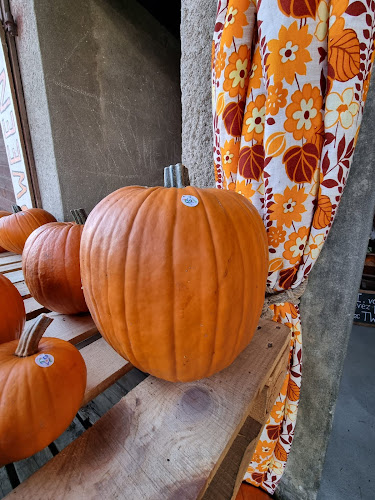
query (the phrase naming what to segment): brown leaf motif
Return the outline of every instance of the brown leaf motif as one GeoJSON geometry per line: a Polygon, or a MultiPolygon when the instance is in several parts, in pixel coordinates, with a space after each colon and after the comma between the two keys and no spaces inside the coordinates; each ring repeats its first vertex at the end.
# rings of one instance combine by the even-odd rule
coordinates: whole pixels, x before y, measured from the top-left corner
{"type": "Polygon", "coordinates": [[[299,264],[296,265],[291,268],[288,268],[281,271],[280,272],[280,276],[279,283],[280,287],[286,289],[290,288],[293,283],[296,274],[299,266],[299,264]]]}
{"type": "Polygon", "coordinates": [[[287,460],[287,453],[283,447],[282,446],[280,442],[279,441],[276,445],[274,452],[276,459],[281,461],[286,462],[287,460]]]}
{"type": "Polygon", "coordinates": [[[302,146],[292,146],[284,153],[283,159],[288,177],[295,183],[302,183],[311,182],[315,171],[318,165],[319,155],[316,145],[312,143],[306,143],[302,146]]]}
{"type": "Polygon", "coordinates": [[[264,148],[262,144],[257,144],[250,147],[246,146],[241,149],[239,156],[239,173],[246,179],[252,179],[259,180],[264,169],[264,148]]]}
{"type": "Polygon", "coordinates": [[[316,229],[322,229],[326,227],[329,223],[331,218],[332,210],[332,205],[328,196],[323,195],[318,198],[318,201],[313,220],[313,227],[316,229]]]}
{"type": "Polygon", "coordinates": [[[298,401],[300,396],[300,389],[294,381],[290,379],[288,383],[287,396],[287,398],[291,401],[298,401]]]}
{"type": "Polygon", "coordinates": [[[268,438],[272,440],[276,440],[280,435],[281,431],[281,427],[280,424],[275,425],[271,424],[273,425],[267,425],[266,429],[267,431],[268,438]]]}
{"type": "Polygon", "coordinates": [[[244,109],[245,105],[243,101],[238,102],[232,102],[228,104],[225,108],[223,112],[223,119],[225,128],[228,134],[234,137],[241,137],[244,109]]]}
{"type": "Polygon", "coordinates": [[[260,473],[256,472],[251,474],[252,480],[259,484],[262,483],[263,480],[265,475],[264,473],[260,473]]]}
{"type": "Polygon", "coordinates": [[[345,82],[355,77],[360,72],[360,48],[358,39],[355,31],[351,29],[345,29],[340,33],[333,37],[330,43],[329,50],[329,57],[328,61],[334,74],[334,79],[335,79],[341,82],[345,82]]]}
{"type": "Polygon", "coordinates": [[[278,0],[279,6],[281,11],[288,16],[295,18],[301,18],[310,17],[315,19],[316,15],[317,8],[320,0],[278,0]]]}

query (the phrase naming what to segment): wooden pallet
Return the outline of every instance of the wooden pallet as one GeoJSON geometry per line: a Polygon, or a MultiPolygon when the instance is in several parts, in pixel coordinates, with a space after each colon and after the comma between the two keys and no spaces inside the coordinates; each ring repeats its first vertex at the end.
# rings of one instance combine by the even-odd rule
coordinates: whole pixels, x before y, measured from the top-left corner
{"type": "MultiPolygon", "coordinates": [[[[96,498],[163,499],[188,499],[225,500],[235,498],[256,443],[284,379],[288,360],[290,332],[287,327],[273,322],[261,320],[251,343],[230,367],[209,378],[190,383],[171,383],[149,376],[134,388],[95,423],[57,454],[61,447],[56,439],[54,457],[38,470],[38,464],[48,461],[38,453],[31,458],[35,472],[6,497],[60,499],[96,498]]],[[[77,345],[86,362],[88,377],[82,412],[88,411],[86,404],[117,385],[111,385],[133,369],[132,365],[119,356],[101,337],[89,315],[68,316],[48,313],[55,318],[45,335],[61,338],[77,345]]],[[[0,273],[4,268],[4,275],[21,271],[7,265],[19,266],[19,257],[0,253],[0,273]]],[[[35,308],[28,321],[32,321],[44,307],[35,308]]],[[[18,466],[22,461],[14,465],[22,481],[18,466]]],[[[5,469],[0,469],[0,480],[5,469]]]]}

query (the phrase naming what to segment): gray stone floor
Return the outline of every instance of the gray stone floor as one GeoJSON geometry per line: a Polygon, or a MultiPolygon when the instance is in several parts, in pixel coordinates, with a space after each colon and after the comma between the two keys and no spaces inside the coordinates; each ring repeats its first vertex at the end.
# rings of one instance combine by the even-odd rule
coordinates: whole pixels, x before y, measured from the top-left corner
{"type": "Polygon", "coordinates": [[[318,495],[318,500],[375,500],[375,378],[375,328],[354,325],[352,330],[335,412],[334,420],[323,471],[320,489],[318,495]]]}

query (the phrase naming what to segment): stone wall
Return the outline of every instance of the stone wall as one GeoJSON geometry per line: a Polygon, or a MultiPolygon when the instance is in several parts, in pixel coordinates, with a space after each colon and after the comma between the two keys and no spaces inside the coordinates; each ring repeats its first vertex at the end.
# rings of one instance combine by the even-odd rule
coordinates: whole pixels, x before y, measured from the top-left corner
{"type": "Polygon", "coordinates": [[[59,219],[70,218],[69,210],[83,205],[88,212],[105,196],[120,187],[133,184],[154,185],[163,183],[163,166],[181,161],[181,111],[179,77],[179,42],[134,0],[56,0],[52,2],[48,0],[11,0],[11,8],[19,28],[17,43],[22,79],[43,206],[54,213],[59,219]]]}

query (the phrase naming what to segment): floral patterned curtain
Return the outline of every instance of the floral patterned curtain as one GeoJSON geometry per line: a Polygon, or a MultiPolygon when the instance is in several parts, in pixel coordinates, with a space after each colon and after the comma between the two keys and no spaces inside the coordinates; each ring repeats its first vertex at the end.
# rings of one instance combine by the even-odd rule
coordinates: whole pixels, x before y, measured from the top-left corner
{"type": "MultiPolygon", "coordinates": [[[[212,50],[212,80],[215,178],[218,188],[235,190],[251,200],[263,218],[269,241],[269,262],[268,285],[274,292],[297,287],[307,277],[319,254],[332,224],[349,172],[369,85],[371,68],[374,58],[375,20],[375,0],[219,0],[212,50]]],[[[291,346],[289,371],[244,478],[251,483],[273,493],[283,473],[293,439],[301,384],[302,344],[300,314],[296,304],[284,303],[271,306],[274,320],[288,325],[291,330],[291,346]]]]}

